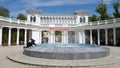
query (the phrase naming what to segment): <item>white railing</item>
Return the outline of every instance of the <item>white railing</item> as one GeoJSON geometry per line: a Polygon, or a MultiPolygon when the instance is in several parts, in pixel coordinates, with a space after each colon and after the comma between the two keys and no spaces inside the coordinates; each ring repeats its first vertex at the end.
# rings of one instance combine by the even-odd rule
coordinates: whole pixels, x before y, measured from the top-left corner
{"type": "Polygon", "coordinates": [[[62,27],[66,26],[70,27],[68,26],[78,26],[76,25],[81,26],[89,26],[100,25],[111,24],[116,23],[120,23],[120,18],[113,19],[107,20],[98,21],[85,23],[78,24],[76,23],[65,23],[67,24],[58,23],[55,24],[51,23],[53,24],[45,23],[40,24],[42,23],[32,23],[22,20],[15,19],[11,18],[7,18],[7,17],[0,16],[0,20],[3,21],[7,22],[8,23],[20,24],[27,25],[27,24],[32,25],[44,26],[48,26],[52,25],[56,26],[55,25],[59,27],[60,26],[64,26],[62,27]]]}
{"type": "Polygon", "coordinates": [[[88,25],[98,25],[111,24],[116,23],[120,23],[120,18],[116,18],[116,19],[104,20],[92,22],[89,22],[88,25]]]}
{"type": "Polygon", "coordinates": [[[27,22],[27,21],[15,19],[13,18],[9,18],[1,16],[0,15],[0,20],[3,21],[10,23],[17,24],[26,24],[24,25],[29,24],[31,24],[27,22]]]}

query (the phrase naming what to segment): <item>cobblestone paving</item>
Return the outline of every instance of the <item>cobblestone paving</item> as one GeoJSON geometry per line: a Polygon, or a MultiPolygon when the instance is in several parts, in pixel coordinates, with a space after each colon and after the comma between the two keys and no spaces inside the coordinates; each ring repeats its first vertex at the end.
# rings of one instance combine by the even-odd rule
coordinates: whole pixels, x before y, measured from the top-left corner
{"type": "MultiPolygon", "coordinates": [[[[0,46],[0,68],[58,68],[58,67],[47,67],[43,66],[45,67],[37,66],[27,65],[14,62],[8,59],[7,60],[7,56],[12,54],[23,50],[23,46],[12,46],[4,47],[0,46]]],[[[120,68],[120,63],[117,63],[113,64],[100,66],[96,66],[90,67],[89,66],[87,67],[88,66],[82,67],[73,67],[75,68],[120,68]]],[[[118,56],[119,58],[120,54],[120,47],[109,47],[111,50],[111,55],[118,56]]],[[[63,68],[73,68],[71,67],[62,67],[63,68]]],[[[111,60],[110,58],[109,60],[111,60]]],[[[62,68],[60,67],[59,68],[62,68]]]]}

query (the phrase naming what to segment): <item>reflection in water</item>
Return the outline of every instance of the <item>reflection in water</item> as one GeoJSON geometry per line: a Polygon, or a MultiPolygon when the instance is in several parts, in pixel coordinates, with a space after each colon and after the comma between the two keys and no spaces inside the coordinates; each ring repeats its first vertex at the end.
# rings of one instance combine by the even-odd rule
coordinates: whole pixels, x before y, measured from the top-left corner
{"type": "Polygon", "coordinates": [[[75,31],[69,31],[68,34],[68,43],[75,43],[75,31]]]}

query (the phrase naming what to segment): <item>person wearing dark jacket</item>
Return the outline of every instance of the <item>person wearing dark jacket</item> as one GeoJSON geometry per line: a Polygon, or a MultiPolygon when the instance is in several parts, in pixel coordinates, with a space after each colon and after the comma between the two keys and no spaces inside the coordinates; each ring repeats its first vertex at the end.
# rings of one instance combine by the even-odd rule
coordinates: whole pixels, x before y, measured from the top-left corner
{"type": "Polygon", "coordinates": [[[30,47],[34,45],[37,46],[35,43],[35,40],[34,39],[30,39],[28,42],[26,47],[23,48],[27,48],[30,47]]]}

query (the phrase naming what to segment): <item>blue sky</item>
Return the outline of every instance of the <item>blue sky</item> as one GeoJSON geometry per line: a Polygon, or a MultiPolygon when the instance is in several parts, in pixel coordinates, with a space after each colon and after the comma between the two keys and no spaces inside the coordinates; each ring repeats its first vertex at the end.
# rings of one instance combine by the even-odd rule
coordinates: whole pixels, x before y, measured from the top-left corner
{"type": "MultiPolygon", "coordinates": [[[[10,11],[10,16],[15,17],[19,14],[17,13],[21,13],[26,14],[25,9],[33,8],[37,8],[41,10],[43,12],[41,13],[48,14],[64,14],[68,13],[69,14],[74,13],[74,11],[79,10],[88,10],[89,12],[88,16],[89,15],[90,16],[94,14],[98,15],[100,15],[96,13],[95,10],[97,5],[103,1],[101,0],[0,0],[0,6],[2,6],[8,8],[10,11]]],[[[116,1],[117,0],[103,0],[106,1],[108,9],[108,14],[113,14],[111,13],[115,10],[113,10],[112,3],[116,1]]]]}

